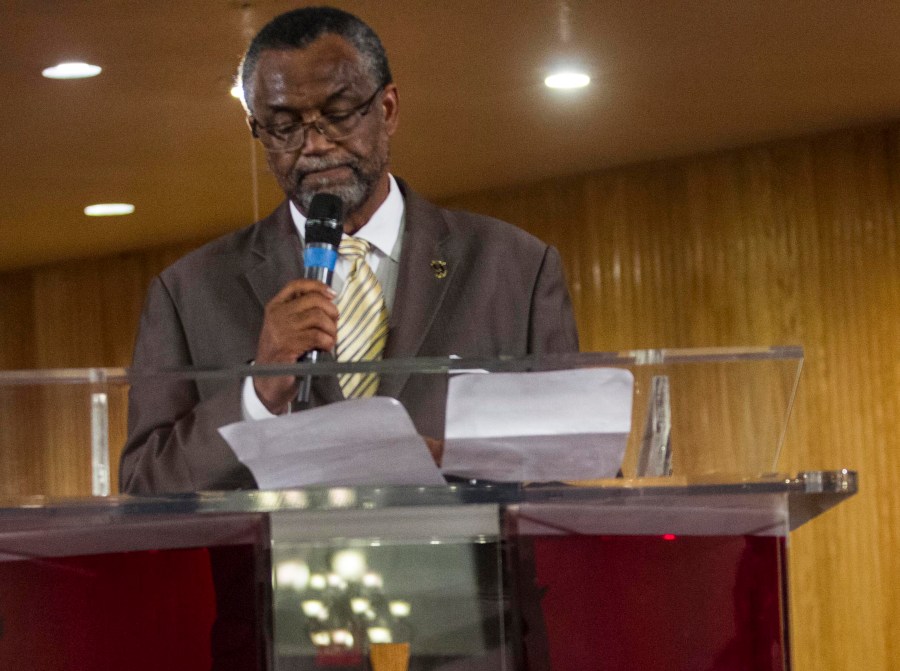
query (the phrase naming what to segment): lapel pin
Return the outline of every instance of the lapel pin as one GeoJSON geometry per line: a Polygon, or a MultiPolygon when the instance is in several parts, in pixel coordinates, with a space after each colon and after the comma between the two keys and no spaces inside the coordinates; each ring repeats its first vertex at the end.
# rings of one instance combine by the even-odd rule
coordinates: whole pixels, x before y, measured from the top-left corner
{"type": "Polygon", "coordinates": [[[444,279],[447,275],[447,262],[443,260],[432,260],[430,263],[431,268],[433,271],[435,278],[440,279],[444,279]]]}

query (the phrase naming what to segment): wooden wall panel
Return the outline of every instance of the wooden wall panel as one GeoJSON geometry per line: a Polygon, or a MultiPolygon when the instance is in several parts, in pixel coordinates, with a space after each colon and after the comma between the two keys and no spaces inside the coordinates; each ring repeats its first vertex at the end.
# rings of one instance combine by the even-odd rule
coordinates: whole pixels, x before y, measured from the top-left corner
{"type": "Polygon", "coordinates": [[[0,285],[0,369],[29,368],[35,367],[34,347],[34,326],[33,273],[26,271],[20,271],[1,276],[0,285]]]}
{"type": "MultiPolygon", "coordinates": [[[[154,275],[196,245],[185,245],[125,255],[64,263],[0,276],[0,347],[0,360],[4,369],[37,369],[119,367],[128,366],[146,286],[154,275]]],[[[113,491],[117,486],[117,462],[126,434],[126,387],[97,384],[91,388],[66,384],[36,384],[0,389],[0,497],[36,494],[81,495],[91,494],[90,392],[103,391],[108,394],[113,491]]]]}
{"type": "MultiPolygon", "coordinates": [[[[900,424],[900,123],[645,165],[624,167],[500,191],[459,196],[447,204],[490,214],[517,223],[557,246],[563,256],[585,350],[743,345],[803,344],[807,359],[781,466],[786,471],[848,467],[861,471],[861,495],[798,531],[792,538],[791,559],[795,668],[802,670],[889,669],[900,656],[896,624],[900,617],[900,489],[895,486],[900,470],[893,443],[900,424]]],[[[127,365],[145,286],[153,275],[187,248],[179,247],[0,275],[0,365],[6,368],[127,365]]],[[[25,440],[21,409],[63,410],[71,401],[31,391],[16,400],[0,395],[0,419],[6,440],[0,447],[0,495],[51,486],[84,493],[81,457],[54,455],[54,464],[25,440]],[[6,422],[19,420],[16,431],[6,422]]],[[[64,454],[73,450],[64,421],[47,427],[47,442],[64,454]]],[[[112,422],[119,440],[125,431],[120,398],[112,422]]]]}
{"type": "MultiPolygon", "coordinates": [[[[0,495],[15,495],[34,492],[42,484],[34,482],[36,475],[44,471],[42,450],[26,449],[30,442],[33,426],[21,420],[23,416],[39,416],[38,390],[8,387],[0,389],[0,484],[0,495]]],[[[35,368],[33,282],[33,273],[25,270],[5,275],[0,282],[0,369],[28,369],[35,368]]]]}

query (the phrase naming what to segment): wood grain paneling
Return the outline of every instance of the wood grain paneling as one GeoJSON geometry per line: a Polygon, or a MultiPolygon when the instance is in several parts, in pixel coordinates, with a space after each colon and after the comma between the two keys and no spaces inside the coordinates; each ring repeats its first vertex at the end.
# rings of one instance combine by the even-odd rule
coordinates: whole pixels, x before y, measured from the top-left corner
{"type": "MultiPolygon", "coordinates": [[[[900,427],[900,123],[651,164],[619,168],[505,190],[459,196],[447,204],[486,213],[517,223],[558,247],[564,259],[584,349],[597,351],[655,347],[803,344],[806,364],[780,467],[786,471],[848,467],[861,471],[861,495],[794,533],[791,546],[793,644],[795,668],[803,671],[865,668],[888,671],[900,657],[896,623],[900,617],[900,469],[893,444],[900,427]]],[[[182,247],[0,275],[0,362],[6,368],[127,365],[144,290],[151,276],[186,249],[182,247]]],[[[21,422],[22,413],[39,407],[46,418],[82,401],[63,394],[30,390],[15,399],[0,395],[2,492],[17,493],[48,486],[84,493],[82,456],[59,456],[82,448],[68,444],[68,420],[46,424],[46,445],[54,446],[53,463],[30,442],[21,422]]],[[[111,424],[120,439],[125,426],[119,397],[111,424]]]]}
{"type": "MultiPolygon", "coordinates": [[[[144,293],[152,277],[196,244],[62,264],[0,275],[0,334],[0,361],[5,369],[117,367],[128,366],[144,293]]],[[[0,496],[39,494],[80,495],[91,494],[91,439],[90,424],[91,392],[107,392],[110,410],[109,423],[113,491],[117,486],[117,462],[126,434],[126,387],[113,385],[30,384],[0,390],[0,496]]]]}
{"type": "Polygon", "coordinates": [[[0,369],[35,368],[34,319],[33,286],[34,274],[28,270],[0,275],[0,369]]]}

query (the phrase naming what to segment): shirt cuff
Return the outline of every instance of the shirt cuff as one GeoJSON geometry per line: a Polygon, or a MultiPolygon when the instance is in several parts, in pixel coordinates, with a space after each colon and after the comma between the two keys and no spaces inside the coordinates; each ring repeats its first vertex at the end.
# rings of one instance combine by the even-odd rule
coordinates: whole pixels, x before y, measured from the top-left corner
{"type": "Polygon", "coordinates": [[[241,406],[242,416],[245,421],[253,421],[272,418],[277,416],[268,410],[259,398],[255,391],[253,383],[253,377],[245,377],[243,385],[241,406]]]}

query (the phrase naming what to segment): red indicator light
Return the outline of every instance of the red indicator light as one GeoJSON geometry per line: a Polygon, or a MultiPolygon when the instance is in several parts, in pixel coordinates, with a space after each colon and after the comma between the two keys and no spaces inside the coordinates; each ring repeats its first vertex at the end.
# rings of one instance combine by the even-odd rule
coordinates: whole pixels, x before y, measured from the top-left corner
{"type": "Polygon", "coordinates": [[[663,540],[670,541],[676,540],[676,535],[672,534],[665,534],[662,536],[663,540]]]}

